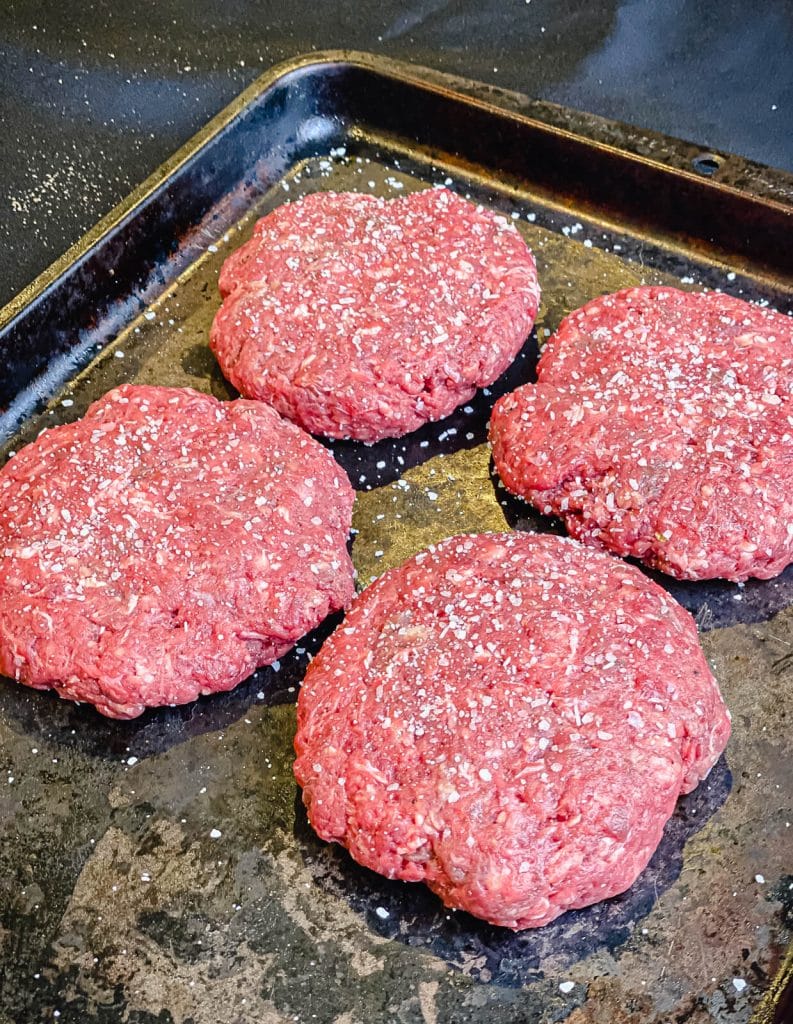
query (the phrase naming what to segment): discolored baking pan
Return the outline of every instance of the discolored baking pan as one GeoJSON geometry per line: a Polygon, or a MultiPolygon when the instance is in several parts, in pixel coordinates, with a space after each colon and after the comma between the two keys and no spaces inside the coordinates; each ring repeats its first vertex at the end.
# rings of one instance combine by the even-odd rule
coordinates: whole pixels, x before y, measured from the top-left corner
{"type": "MultiPolygon", "coordinates": [[[[235,691],[124,723],[105,721],[92,711],[0,680],[0,1020],[166,1022],[489,1022],[737,1022],[784,1020],[793,910],[793,768],[788,737],[793,706],[793,569],[773,581],[746,584],[661,582],[697,616],[704,645],[734,716],[734,737],[709,779],[681,802],[647,871],[626,895],[517,935],[444,909],[424,887],[388,882],[316,839],[307,824],[291,773],[295,693],[307,660],[334,623],[328,623],[274,668],[261,671],[235,691]]],[[[536,330],[505,377],[452,416],[395,442],[331,444],[358,491],[353,552],[362,585],[418,548],[452,533],[481,529],[560,529],[505,494],[493,476],[484,431],[494,398],[532,375],[538,346],[566,312],[599,293],[642,282],[716,288],[793,311],[793,178],[746,161],[435,73],[360,54],[337,53],[300,58],[265,75],[0,315],[0,423],[6,456],[44,427],[79,416],[90,402],[121,381],[187,385],[231,398],[207,345],[221,263],[264,211],[314,189],[356,189],[390,196],[441,182],[512,217],[536,254],[544,299],[536,330]]]]}

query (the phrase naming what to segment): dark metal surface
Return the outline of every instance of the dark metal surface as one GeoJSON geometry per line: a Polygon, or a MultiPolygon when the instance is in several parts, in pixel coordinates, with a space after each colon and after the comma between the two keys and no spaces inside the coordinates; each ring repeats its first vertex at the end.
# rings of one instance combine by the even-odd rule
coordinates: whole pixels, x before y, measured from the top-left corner
{"type": "MultiPolygon", "coordinates": [[[[422,887],[387,882],[317,840],[306,824],[291,773],[294,696],[308,656],[332,624],[233,692],[122,724],[4,681],[0,689],[0,812],[6,841],[0,847],[0,1019],[79,1021],[318,1021],[339,1024],[568,1021],[572,1024],[633,1021],[744,1024],[767,991],[773,1013],[785,980],[770,988],[791,936],[793,784],[788,735],[793,706],[793,569],[764,584],[664,584],[697,615],[705,646],[734,717],[734,738],[710,779],[680,803],[651,865],[628,894],[518,936],[446,910],[422,887]]],[[[125,380],[197,387],[225,398],[232,396],[207,347],[219,266],[261,213],[316,188],[354,189],[392,195],[440,181],[513,217],[536,254],[544,298],[535,334],[504,378],[451,417],[393,442],[331,445],[358,490],[353,553],[362,583],[431,541],[464,529],[558,528],[506,496],[491,473],[484,428],[495,397],[532,375],[538,344],[566,312],[599,293],[644,281],[713,287],[792,310],[790,177],[727,156],[711,178],[693,170],[697,148],[428,72],[360,56],[337,58],[297,64],[256,84],[81,245],[4,311],[0,345],[9,372],[0,384],[7,449],[15,449],[46,426],[74,418],[110,387],[125,380]]]]}

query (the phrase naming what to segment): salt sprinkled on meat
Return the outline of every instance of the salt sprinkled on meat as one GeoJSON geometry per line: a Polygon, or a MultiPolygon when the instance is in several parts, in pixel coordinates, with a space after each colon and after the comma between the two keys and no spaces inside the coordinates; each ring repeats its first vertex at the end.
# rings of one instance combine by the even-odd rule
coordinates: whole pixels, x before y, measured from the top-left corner
{"type": "Polygon", "coordinates": [[[506,218],[474,206],[442,187],[388,199],[357,193],[316,193],[280,207],[257,223],[252,239],[225,261],[219,283],[224,300],[211,331],[211,345],[226,377],[246,396],[264,400],[312,433],[370,441],[401,435],[445,416],[499,376],[522,348],[538,310],[539,290],[534,259],[517,230],[506,218]]]}
{"type": "Polygon", "coordinates": [[[324,448],[265,404],[250,401],[222,402],[188,389],[124,385],[91,406],[82,420],[46,431],[0,469],[0,673],[37,688],[54,688],[63,698],[90,702],[109,717],[133,718],[147,707],[188,702],[203,694],[230,689],[262,665],[275,661],[301,637],[353,596],[353,573],[346,547],[354,495],[345,476],[324,448]],[[305,504],[309,494],[320,497],[320,515],[305,504]]]}
{"type": "Polygon", "coordinates": [[[663,571],[684,579],[774,577],[793,560],[793,318],[717,293],[693,294],[665,287],[641,287],[598,298],[567,317],[544,348],[538,366],[537,383],[526,385],[496,403],[490,425],[494,462],[504,484],[544,513],[561,516],[572,536],[624,556],[632,555],[663,571]]]}
{"type": "Polygon", "coordinates": [[[729,737],[729,717],[700,648],[693,618],[635,568],[566,538],[513,533],[455,537],[429,548],[379,578],[354,601],[343,624],[327,641],[309,668],[299,697],[295,771],[311,823],[322,838],[342,843],[358,862],[391,878],[426,882],[448,905],[515,929],[544,925],[569,908],[581,907],[626,890],[648,862],[680,793],[691,791],[713,766],[729,737]]]}

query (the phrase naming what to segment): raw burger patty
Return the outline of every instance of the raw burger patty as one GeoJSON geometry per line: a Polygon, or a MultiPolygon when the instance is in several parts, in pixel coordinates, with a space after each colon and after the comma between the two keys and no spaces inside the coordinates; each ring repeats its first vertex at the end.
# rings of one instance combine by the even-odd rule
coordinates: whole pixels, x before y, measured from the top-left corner
{"type": "Polygon", "coordinates": [[[568,539],[515,533],[455,537],[389,571],[361,594],[309,668],[299,699],[296,772],[311,823],[322,838],[343,843],[358,862],[389,877],[426,882],[446,904],[515,930],[543,925],[565,911],[610,897],[628,888],[650,859],[680,793],[692,790],[711,768],[729,739],[729,716],[701,651],[692,617],[637,569],[568,539]]]}
{"type": "Polygon", "coordinates": [[[642,287],[598,298],[567,317],[542,351],[537,380],[498,401],[489,428],[496,468],[506,486],[547,514],[560,515],[572,535],[684,579],[774,577],[793,559],[793,318],[717,293],[693,294],[669,288],[642,287]]]}
{"type": "Polygon", "coordinates": [[[502,217],[474,206],[445,189],[424,191],[389,200],[356,193],[319,193],[280,207],[257,223],[252,239],[225,261],[219,285],[225,299],[211,331],[211,346],[227,379],[244,395],[269,402],[284,415],[315,434],[371,441],[412,431],[427,421],[440,419],[471,398],[477,388],[492,383],[516,357],[532,326],[540,298],[534,259],[515,227],[502,217]]]}
{"type": "Polygon", "coordinates": [[[62,697],[91,703],[109,717],[132,718],[150,706],[185,703],[210,692],[230,689],[260,666],[272,662],[353,594],[352,569],[346,548],[354,492],[326,449],[264,404],[249,401],[221,402],[191,390],[127,385],[116,389],[91,406],[83,420],[46,431],[0,469],[0,673],[37,688],[54,688],[62,697]]]}

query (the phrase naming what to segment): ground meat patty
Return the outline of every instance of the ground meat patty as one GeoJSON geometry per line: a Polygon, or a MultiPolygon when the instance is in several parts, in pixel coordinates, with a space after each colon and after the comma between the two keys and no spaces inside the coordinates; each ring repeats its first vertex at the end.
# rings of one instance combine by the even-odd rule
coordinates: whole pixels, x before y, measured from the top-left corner
{"type": "Polygon", "coordinates": [[[566,318],[544,349],[538,367],[538,379],[498,401],[489,428],[496,468],[507,488],[531,501],[541,512],[562,516],[571,534],[584,542],[602,545],[623,556],[632,555],[669,574],[684,579],[774,577],[793,559],[793,318],[718,293],[692,294],[669,288],[642,287],[598,298],[566,318]]]}
{"type": "Polygon", "coordinates": [[[295,772],[312,825],[322,838],[344,844],[359,863],[393,878],[426,882],[447,904],[516,930],[543,925],[568,909],[582,907],[626,890],[646,865],[681,792],[690,791],[710,770],[729,738],[729,717],[702,653],[692,618],[639,570],[566,538],[513,533],[456,537],[428,549],[382,577],[362,593],[310,667],[299,698],[295,772]]]}
{"type": "Polygon", "coordinates": [[[243,395],[269,402],[284,415],[315,434],[372,441],[409,432],[428,421],[440,419],[471,398],[477,388],[492,383],[516,357],[532,326],[540,298],[534,259],[515,227],[502,217],[475,206],[442,188],[388,200],[356,193],[319,193],[280,207],[257,223],[253,238],[226,261],[219,281],[225,299],[211,331],[211,345],[225,375],[243,395]]]}
{"type": "Polygon", "coordinates": [[[184,703],[204,694],[229,689],[288,650],[296,640],[352,597],[352,570],[346,547],[354,496],[348,482],[326,449],[264,404],[246,401],[223,402],[187,389],[123,385],[90,407],[84,419],[46,431],[0,470],[0,672],[36,688],[55,688],[61,697],[93,703],[106,716],[130,719],[150,706],[184,703]]]}

